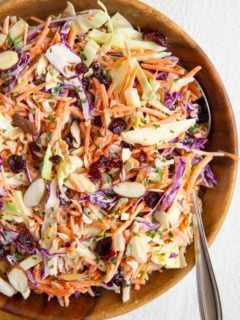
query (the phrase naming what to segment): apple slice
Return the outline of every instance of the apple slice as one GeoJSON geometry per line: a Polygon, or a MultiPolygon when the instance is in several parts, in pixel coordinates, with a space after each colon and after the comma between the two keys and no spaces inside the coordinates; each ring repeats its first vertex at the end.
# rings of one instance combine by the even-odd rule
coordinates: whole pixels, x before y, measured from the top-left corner
{"type": "Polygon", "coordinates": [[[124,132],[121,133],[122,139],[126,142],[130,144],[139,144],[145,146],[147,146],[166,143],[174,139],[187,130],[191,127],[195,125],[197,119],[184,119],[186,120],[175,121],[158,125],[152,127],[140,128],[124,132]]]}

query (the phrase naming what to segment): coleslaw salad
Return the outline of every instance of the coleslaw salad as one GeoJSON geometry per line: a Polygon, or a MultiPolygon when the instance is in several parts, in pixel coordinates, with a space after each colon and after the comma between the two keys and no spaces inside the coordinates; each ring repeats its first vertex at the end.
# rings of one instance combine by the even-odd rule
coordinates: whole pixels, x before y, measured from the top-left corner
{"type": "Polygon", "coordinates": [[[202,93],[194,78],[202,68],[198,66],[188,72],[179,64],[179,60],[168,51],[168,41],[159,31],[135,29],[128,20],[118,13],[110,17],[104,5],[99,1],[100,9],[77,13],[70,2],[62,14],[42,20],[33,16],[26,21],[17,17],[6,17],[0,29],[0,225],[0,292],[10,297],[19,292],[26,300],[31,291],[47,294],[49,299],[56,296],[61,306],[68,306],[72,295],[88,294],[93,297],[98,295],[100,287],[120,293],[124,302],[129,301],[131,289],[138,290],[150,281],[150,273],[164,269],[185,268],[185,250],[193,239],[191,194],[198,187],[212,187],[218,183],[209,165],[214,156],[226,156],[237,159],[234,155],[223,152],[209,152],[203,150],[207,141],[207,128],[201,113],[201,101],[202,93]]]}

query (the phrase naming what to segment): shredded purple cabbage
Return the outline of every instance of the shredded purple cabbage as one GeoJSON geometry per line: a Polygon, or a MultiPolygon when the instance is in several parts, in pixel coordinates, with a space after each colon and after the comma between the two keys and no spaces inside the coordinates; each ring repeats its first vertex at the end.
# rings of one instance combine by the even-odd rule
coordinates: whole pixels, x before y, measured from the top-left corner
{"type": "Polygon", "coordinates": [[[81,106],[83,113],[84,119],[87,120],[90,118],[92,109],[93,107],[85,90],[82,81],[83,80],[79,78],[81,77],[78,77],[64,81],[66,85],[74,88],[74,91],[76,91],[78,96],[79,102],[81,106]]]}
{"type": "Polygon", "coordinates": [[[165,211],[170,207],[173,202],[176,195],[180,188],[181,187],[185,172],[186,167],[186,163],[184,159],[185,158],[180,157],[177,164],[176,169],[175,177],[174,178],[174,182],[169,191],[164,194],[161,198],[160,201],[161,205],[160,206],[160,210],[165,211]]]}
{"type": "Polygon", "coordinates": [[[159,72],[158,74],[157,72],[156,79],[157,80],[161,80],[165,81],[167,78],[169,73],[167,72],[159,72]]]}
{"type": "Polygon", "coordinates": [[[32,179],[28,168],[27,165],[24,167],[24,172],[26,177],[30,184],[31,182],[32,184],[32,179]]]}
{"type": "Polygon", "coordinates": [[[102,191],[98,191],[90,194],[80,199],[83,201],[89,201],[93,204],[97,205],[102,208],[105,209],[106,209],[116,203],[117,197],[112,191],[108,190],[104,190],[102,191]]]}
{"type": "Polygon", "coordinates": [[[178,254],[177,253],[171,252],[169,256],[169,258],[174,258],[178,257],[178,254]]]}
{"type": "Polygon", "coordinates": [[[4,202],[2,201],[0,201],[0,210],[3,210],[4,206],[4,202]]]}
{"type": "Polygon", "coordinates": [[[37,248],[27,245],[22,244],[20,241],[16,240],[16,243],[18,247],[19,248],[27,253],[32,254],[38,254],[38,252],[39,252],[37,248]]]}
{"type": "Polygon", "coordinates": [[[74,294],[75,298],[79,298],[81,294],[81,292],[77,291],[75,291],[74,294]]]}
{"type": "Polygon", "coordinates": [[[61,42],[68,46],[67,38],[72,24],[73,24],[73,21],[68,19],[64,24],[62,27],[60,32],[61,42]]]}
{"type": "Polygon", "coordinates": [[[199,106],[197,103],[193,103],[191,100],[187,100],[186,102],[181,105],[182,109],[186,112],[187,116],[193,118],[198,118],[198,114],[199,106]]]}
{"type": "Polygon", "coordinates": [[[179,58],[175,56],[170,56],[165,59],[172,61],[174,64],[178,64],[179,60],[179,58]]]}
{"type": "Polygon", "coordinates": [[[143,224],[148,227],[149,230],[153,230],[159,227],[160,225],[160,223],[154,223],[143,220],[136,221],[139,222],[137,223],[143,224]]]}
{"type": "Polygon", "coordinates": [[[7,245],[15,241],[17,238],[19,234],[19,232],[14,230],[12,230],[8,228],[3,228],[0,232],[0,241],[3,245],[7,245]]]}
{"type": "Polygon", "coordinates": [[[6,258],[10,264],[10,265],[14,265],[19,263],[18,262],[16,258],[14,256],[10,255],[6,255],[6,258]]]}
{"type": "Polygon", "coordinates": [[[203,138],[196,138],[192,135],[188,133],[186,133],[184,138],[182,142],[183,146],[187,148],[186,149],[190,150],[195,149],[199,150],[204,148],[207,141],[207,139],[203,138]]]}
{"type": "Polygon", "coordinates": [[[43,261],[41,273],[41,278],[44,279],[50,275],[50,268],[48,266],[48,259],[55,256],[63,256],[66,254],[62,253],[50,253],[49,250],[45,249],[43,249],[39,252],[42,254],[43,261]]]}
{"type": "Polygon", "coordinates": [[[206,186],[207,187],[209,188],[212,187],[218,183],[216,178],[209,164],[207,164],[201,174],[201,176],[202,180],[206,186]]]}
{"type": "Polygon", "coordinates": [[[27,270],[26,272],[28,279],[32,285],[36,286],[37,284],[37,282],[32,273],[30,270],[27,270]]]}
{"type": "MultiPolygon", "coordinates": [[[[32,40],[39,35],[41,31],[44,27],[44,25],[43,23],[39,25],[35,28],[28,34],[27,41],[31,41],[32,40]]],[[[62,25],[70,18],[62,18],[60,19],[52,20],[49,26],[51,28],[57,27],[62,25]]]]}
{"type": "Polygon", "coordinates": [[[167,108],[172,111],[176,109],[178,101],[179,100],[182,98],[182,93],[180,92],[166,92],[165,95],[164,99],[164,103],[167,108]]]}

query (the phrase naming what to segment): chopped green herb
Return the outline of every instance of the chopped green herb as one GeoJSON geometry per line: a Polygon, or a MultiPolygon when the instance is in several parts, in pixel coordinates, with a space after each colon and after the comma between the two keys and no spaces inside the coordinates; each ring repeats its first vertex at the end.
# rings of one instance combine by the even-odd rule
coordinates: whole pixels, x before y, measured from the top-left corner
{"type": "Polygon", "coordinates": [[[52,132],[48,132],[47,135],[48,140],[50,140],[52,136],[53,133],[52,132]]]}
{"type": "Polygon", "coordinates": [[[77,86],[76,89],[77,92],[82,92],[82,88],[79,86],[77,86]]]}
{"type": "Polygon", "coordinates": [[[158,124],[153,124],[153,126],[155,129],[160,128],[160,125],[158,124]]]}
{"type": "Polygon", "coordinates": [[[147,124],[147,120],[145,119],[141,119],[141,123],[146,124],[147,124]]]}
{"type": "Polygon", "coordinates": [[[36,85],[38,85],[42,83],[43,81],[40,79],[36,79],[35,82],[36,85]]]}
{"type": "Polygon", "coordinates": [[[98,144],[94,142],[94,147],[95,145],[96,149],[100,149],[99,145],[98,144]]]}
{"type": "Polygon", "coordinates": [[[99,263],[100,259],[101,258],[97,257],[95,259],[96,263],[99,263]]]}
{"type": "Polygon", "coordinates": [[[169,238],[173,238],[173,234],[170,230],[168,233],[169,238]]]}
{"type": "Polygon", "coordinates": [[[97,132],[97,137],[103,137],[103,135],[99,132],[97,132]]]}
{"type": "Polygon", "coordinates": [[[49,120],[53,122],[56,120],[56,117],[52,115],[48,115],[47,120],[49,120]]]}
{"type": "Polygon", "coordinates": [[[152,238],[157,234],[157,231],[155,230],[149,230],[145,233],[152,238]]]}
{"type": "Polygon", "coordinates": [[[200,128],[200,125],[199,124],[195,124],[194,126],[189,128],[189,132],[193,133],[197,132],[200,128]]]}
{"type": "Polygon", "coordinates": [[[171,129],[170,131],[171,133],[175,133],[175,131],[171,129]]]}
{"type": "Polygon", "coordinates": [[[117,260],[116,257],[112,257],[112,259],[111,257],[109,261],[111,261],[109,262],[115,265],[117,264],[117,260]]]}
{"type": "Polygon", "coordinates": [[[19,261],[23,259],[23,257],[20,253],[16,252],[15,251],[12,255],[19,261]]]}
{"type": "Polygon", "coordinates": [[[58,85],[52,89],[52,94],[57,95],[60,93],[61,89],[61,88],[60,84],[56,84],[58,85]]]}

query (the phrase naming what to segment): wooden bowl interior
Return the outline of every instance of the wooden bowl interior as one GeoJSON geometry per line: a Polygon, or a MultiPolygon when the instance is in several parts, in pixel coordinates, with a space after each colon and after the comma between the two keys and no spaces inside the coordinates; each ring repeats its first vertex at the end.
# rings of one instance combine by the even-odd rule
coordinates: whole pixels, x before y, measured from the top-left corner
{"type": "MultiPolygon", "coordinates": [[[[202,65],[202,70],[197,77],[206,94],[212,111],[213,123],[208,145],[208,150],[224,150],[233,153],[237,152],[236,128],[232,111],[228,98],[222,83],[215,69],[207,57],[194,41],[180,28],[162,14],[144,4],[137,1],[123,0],[103,0],[111,14],[118,11],[136,26],[143,28],[158,29],[169,38],[171,51],[182,60],[180,61],[188,70],[197,65],[202,65]]],[[[50,320],[61,319],[101,319],[110,318],[134,309],[146,303],[160,295],[184,277],[194,265],[194,254],[193,245],[187,249],[187,259],[188,265],[186,269],[176,270],[167,270],[162,273],[153,273],[150,284],[142,287],[141,291],[133,292],[131,300],[126,304],[122,304],[120,296],[109,292],[104,292],[100,298],[94,299],[83,296],[77,299],[72,298],[70,308],[61,308],[55,299],[48,302],[44,295],[32,294],[26,302],[18,295],[12,298],[0,297],[0,308],[5,311],[22,317],[26,319],[50,320]]],[[[203,199],[203,214],[204,224],[208,240],[211,243],[221,227],[231,200],[235,181],[237,164],[233,161],[225,158],[219,158],[213,161],[212,166],[218,180],[217,188],[207,190],[203,199]]],[[[54,14],[65,8],[65,1],[57,0],[40,0],[36,1],[30,0],[17,0],[13,1],[7,1],[0,6],[0,16],[1,22],[6,15],[16,15],[25,18],[33,15],[44,18],[50,14],[54,14]]],[[[96,1],[87,0],[71,1],[79,11],[98,7],[96,1]]]]}

